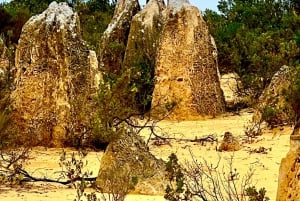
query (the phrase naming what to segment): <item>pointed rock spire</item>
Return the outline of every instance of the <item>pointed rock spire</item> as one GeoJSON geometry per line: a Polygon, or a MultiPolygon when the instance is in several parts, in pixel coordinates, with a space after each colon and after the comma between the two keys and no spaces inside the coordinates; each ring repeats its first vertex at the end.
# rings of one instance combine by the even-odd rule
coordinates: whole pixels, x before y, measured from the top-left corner
{"type": "Polygon", "coordinates": [[[207,116],[205,115],[214,116],[223,112],[225,108],[224,97],[220,85],[218,69],[214,44],[199,10],[184,0],[169,0],[167,8],[167,17],[160,41],[157,58],[155,73],[156,82],[153,94],[152,107],[152,112],[154,116],[165,113],[172,109],[171,119],[188,119],[196,117],[200,115],[207,116]]]}
{"type": "Polygon", "coordinates": [[[7,132],[15,132],[15,135],[22,134],[19,139],[26,138],[31,139],[31,145],[62,146],[64,142],[68,142],[67,138],[75,138],[90,131],[91,105],[90,96],[93,91],[91,81],[93,78],[89,62],[89,52],[80,35],[80,31],[79,18],[66,3],[60,3],[52,2],[47,9],[41,14],[34,16],[24,25],[18,44],[16,52],[16,64],[15,89],[12,93],[11,98],[13,102],[13,107],[11,124],[7,132]]]}
{"type": "Polygon", "coordinates": [[[125,53],[125,49],[127,45],[128,36],[130,28],[131,21],[133,17],[140,9],[139,4],[137,0],[119,0],[117,3],[112,20],[111,21],[100,40],[99,51],[98,56],[99,54],[99,66],[103,71],[107,73],[120,74],[121,69],[123,60],[125,53]]]}

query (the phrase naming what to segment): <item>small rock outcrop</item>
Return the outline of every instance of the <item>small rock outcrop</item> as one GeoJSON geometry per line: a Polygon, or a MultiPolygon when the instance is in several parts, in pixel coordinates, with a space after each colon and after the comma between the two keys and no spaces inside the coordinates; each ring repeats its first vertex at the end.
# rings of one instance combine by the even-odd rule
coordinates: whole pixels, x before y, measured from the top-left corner
{"type": "Polygon", "coordinates": [[[238,140],[234,137],[232,133],[228,132],[225,132],[223,139],[220,146],[219,146],[218,150],[221,151],[237,151],[241,149],[241,146],[238,140]]]}
{"type": "Polygon", "coordinates": [[[90,66],[90,62],[94,55],[90,53],[81,37],[79,18],[66,3],[60,3],[52,2],[47,9],[42,14],[31,17],[24,26],[18,44],[16,52],[16,59],[15,89],[11,96],[13,109],[11,116],[11,124],[7,132],[20,133],[19,141],[23,141],[30,137],[32,144],[59,147],[65,142],[76,136],[85,134],[90,131],[91,105],[91,95],[94,91],[94,84],[92,83],[95,78],[95,70],[90,66]]]}
{"type": "Polygon", "coordinates": [[[156,159],[150,152],[143,139],[135,133],[120,131],[122,133],[109,144],[102,158],[98,176],[95,184],[104,192],[111,192],[113,189],[119,193],[122,191],[130,191],[136,193],[152,195],[164,194],[167,181],[165,177],[165,163],[161,160],[156,159]],[[134,185],[134,189],[130,189],[130,186],[134,185]],[[134,182],[137,182],[136,186],[134,182]]]}
{"type": "Polygon", "coordinates": [[[197,117],[200,115],[205,116],[214,116],[221,113],[225,110],[225,104],[223,94],[220,87],[219,74],[217,64],[217,54],[214,42],[208,31],[207,26],[204,21],[199,10],[195,7],[189,4],[188,0],[170,0],[167,5],[166,18],[159,45],[157,56],[155,74],[155,88],[153,93],[152,108],[152,112],[153,116],[160,116],[168,112],[168,110],[172,110],[169,119],[187,119],[197,117]]]}
{"type": "Polygon", "coordinates": [[[255,111],[253,117],[253,122],[259,122],[263,120],[267,122],[270,126],[273,126],[285,124],[289,124],[294,120],[293,115],[293,110],[291,104],[287,102],[286,97],[283,90],[288,90],[295,76],[291,68],[287,66],[282,66],[278,72],[274,74],[268,87],[264,90],[262,94],[259,98],[258,103],[255,108],[255,111]]]}
{"type": "Polygon", "coordinates": [[[139,4],[137,0],[119,0],[117,3],[112,20],[103,34],[100,41],[98,57],[100,69],[106,73],[120,75],[121,73],[123,60],[125,55],[125,50],[127,45],[128,37],[130,29],[130,26],[133,16],[139,12],[140,8],[139,4]]]}

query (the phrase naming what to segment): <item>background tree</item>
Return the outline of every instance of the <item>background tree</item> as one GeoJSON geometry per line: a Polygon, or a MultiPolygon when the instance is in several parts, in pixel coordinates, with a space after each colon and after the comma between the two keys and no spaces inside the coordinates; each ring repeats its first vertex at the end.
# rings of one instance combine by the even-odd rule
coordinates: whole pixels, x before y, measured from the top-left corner
{"type": "MultiPolygon", "coordinates": [[[[81,23],[83,37],[91,49],[96,49],[100,38],[102,34],[106,28],[111,19],[115,4],[115,1],[110,2],[109,0],[90,0],[86,1],[82,0],[68,0],[67,2],[79,15],[81,23]]],[[[48,6],[53,0],[44,0],[40,1],[34,0],[13,0],[12,2],[0,4],[0,34],[3,34],[7,42],[10,41],[10,43],[17,44],[23,26],[30,17],[37,14],[42,13],[48,6]]],[[[57,2],[66,2],[63,0],[57,0],[57,2]]]]}
{"type": "Polygon", "coordinates": [[[283,65],[295,66],[299,57],[300,50],[296,40],[299,39],[299,28],[300,18],[297,12],[297,8],[300,4],[295,1],[282,1],[268,0],[270,1],[256,0],[243,1],[241,0],[220,0],[218,5],[219,13],[213,11],[207,10],[204,17],[208,24],[210,31],[214,37],[219,51],[219,63],[221,73],[233,72],[237,72],[241,78],[247,92],[251,94],[256,98],[260,95],[262,91],[269,83],[275,72],[283,65]]]}

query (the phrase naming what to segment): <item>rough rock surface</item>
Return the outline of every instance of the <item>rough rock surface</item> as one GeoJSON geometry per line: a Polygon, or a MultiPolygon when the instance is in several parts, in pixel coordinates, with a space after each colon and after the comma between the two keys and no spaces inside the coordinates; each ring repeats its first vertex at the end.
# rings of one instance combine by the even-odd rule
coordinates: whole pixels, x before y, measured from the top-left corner
{"type": "Polygon", "coordinates": [[[5,58],[6,53],[7,49],[7,47],[6,47],[4,42],[0,36],[0,57],[1,59],[5,58]]]}
{"type": "Polygon", "coordinates": [[[112,20],[103,34],[100,41],[98,57],[100,69],[107,73],[111,73],[119,75],[121,73],[122,65],[125,53],[125,49],[127,45],[128,36],[129,34],[131,21],[133,16],[141,9],[137,0],[119,0],[117,3],[112,20]]]}
{"type": "Polygon", "coordinates": [[[25,137],[32,139],[30,143],[48,146],[61,146],[66,139],[85,134],[90,131],[91,103],[91,98],[94,74],[91,70],[89,52],[80,35],[80,28],[78,15],[65,3],[60,3],[52,2],[47,9],[42,14],[31,17],[24,26],[19,41],[16,52],[16,64],[15,89],[12,93],[11,98],[13,102],[12,121],[8,132],[13,132],[20,133],[20,140],[25,137]]]}
{"type": "Polygon", "coordinates": [[[135,95],[136,107],[143,112],[144,108],[149,109],[151,101],[148,97],[152,96],[154,85],[151,81],[154,76],[154,71],[156,60],[156,56],[159,39],[163,25],[164,15],[165,6],[163,0],[150,0],[143,9],[134,16],[131,23],[125,55],[123,63],[123,69],[130,69],[131,82],[135,84],[137,90],[135,95]]]}
{"type": "Polygon", "coordinates": [[[258,122],[262,120],[266,116],[268,123],[276,125],[286,124],[287,123],[291,123],[291,120],[294,120],[294,118],[291,119],[292,111],[291,105],[286,101],[286,98],[283,92],[284,90],[289,88],[294,75],[290,67],[286,66],[282,66],[278,72],[274,74],[268,87],[264,90],[262,94],[259,98],[257,106],[255,107],[255,111],[253,117],[253,122],[258,122]]]}
{"type": "Polygon", "coordinates": [[[0,36],[0,112],[3,116],[3,113],[7,107],[10,101],[9,99],[10,95],[10,91],[9,89],[10,85],[10,81],[7,79],[9,75],[8,73],[9,71],[9,62],[7,52],[7,48],[4,43],[0,36]]]}
{"type": "Polygon", "coordinates": [[[229,108],[231,108],[238,104],[242,102],[242,97],[238,96],[239,89],[241,89],[242,85],[242,83],[238,80],[240,80],[239,76],[235,73],[229,73],[221,76],[220,85],[221,83],[221,89],[223,90],[226,106],[229,108]]]}
{"type": "Polygon", "coordinates": [[[237,151],[241,149],[241,146],[238,140],[234,137],[232,133],[228,132],[225,132],[223,139],[219,148],[219,151],[237,151]]]}
{"type": "Polygon", "coordinates": [[[139,12],[132,18],[125,55],[124,61],[124,65],[129,68],[133,66],[138,65],[137,62],[142,62],[141,59],[146,59],[155,61],[156,57],[157,47],[159,40],[159,36],[162,29],[164,16],[163,11],[165,8],[164,2],[161,0],[150,0],[143,9],[139,12]]]}
{"type": "Polygon", "coordinates": [[[200,11],[195,7],[189,4],[187,0],[175,1],[169,1],[166,13],[167,18],[164,27],[159,46],[155,74],[156,80],[152,103],[152,110],[153,116],[159,116],[166,113],[175,105],[169,119],[187,119],[197,117],[200,115],[205,116],[214,116],[223,112],[225,108],[225,104],[223,94],[220,85],[219,76],[216,58],[218,53],[215,50],[214,42],[202,17],[200,11]]]}
{"type": "Polygon", "coordinates": [[[126,189],[131,185],[134,180],[138,182],[133,191],[135,193],[154,195],[163,194],[166,186],[167,181],[165,177],[165,163],[162,161],[155,158],[149,151],[149,149],[142,138],[134,133],[123,131],[125,132],[121,132],[120,136],[111,142],[108,146],[102,158],[98,177],[96,181],[96,185],[105,192],[108,192],[119,189],[118,194],[121,190],[126,191],[131,189],[126,189]]]}
{"type": "Polygon", "coordinates": [[[293,201],[300,200],[300,184],[299,180],[300,174],[300,135],[291,135],[290,148],[290,150],[285,158],[282,159],[279,172],[278,185],[277,197],[276,200],[279,201],[293,201]]]}
{"type": "Polygon", "coordinates": [[[0,82],[5,76],[8,65],[7,51],[7,47],[6,47],[4,42],[1,38],[0,36],[0,82]]]}

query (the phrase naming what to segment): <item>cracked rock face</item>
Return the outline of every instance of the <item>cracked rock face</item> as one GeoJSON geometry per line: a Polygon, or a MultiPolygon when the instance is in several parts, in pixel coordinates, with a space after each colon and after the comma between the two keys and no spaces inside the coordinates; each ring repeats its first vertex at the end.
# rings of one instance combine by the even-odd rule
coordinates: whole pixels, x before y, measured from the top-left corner
{"type": "Polygon", "coordinates": [[[292,83],[296,76],[296,72],[293,72],[292,68],[284,65],[274,74],[269,85],[264,90],[258,100],[258,104],[256,105],[253,117],[253,120],[255,123],[263,120],[268,122],[272,126],[288,124],[293,124],[294,121],[292,105],[286,100],[286,96],[284,93],[285,90],[290,88],[292,83]],[[270,114],[273,112],[275,114],[270,114]]]}
{"type": "Polygon", "coordinates": [[[3,82],[1,81],[5,78],[7,71],[8,65],[7,48],[3,40],[0,37],[0,82],[3,82]]]}
{"type": "Polygon", "coordinates": [[[98,56],[99,60],[99,66],[104,72],[108,73],[117,74],[117,75],[121,74],[122,63],[125,55],[125,49],[126,49],[130,26],[133,16],[141,9],[137,0],[119,0],[117,3],[112,20],[103,34],[100,41],[98,56]]]}
{"type": "Polygon", "coordinates": [[[186,0],[176,1],[170,0],[167,9],[166,13],[167,18],[163,29],[157,55],[155,74],[156,82],[153,94],[152,107],[152,112],[154,116],[159,116],[168,112],[168,110],[173,110],[169,117],[171,119],[192,119],[200,116],[214,116],[221,113],[225,110],[225,103],[223,93],[220,87],[219,75],[216,57],[217,54],[215,46],[199,10],[195,7],[191,5],[186,0]]]}
{"type": "Polygon", "coordinates": [[[80,35],[80,28],[78,15],[65,3],[60,3],[52,2],[47,9],[41,14],[32,17],[24,26],[19,40],[15,58],[16,64],[15,89],[12,93],[11,98],[13,102],[12,123],[8,131],[22,134],[20,140],[25,137],[34,139],[31,142],[36,145],[54,146],[59,147],[72,135],[80,135],[89,131],[91,111],[91,95],[94,90],[94,68],[90,67],[91,59],[95,57],[88,50],[80,35]]]}
{"type": "Polygon", "coordinates": [[[120,193],[124,192],[129,193],[127,192],[150,195],[160,195],[164,193],[166,188],[167,180],[165,171],[166,167],[164,162],[151,154],[148,147],[140,136],[133,132],[121,131],[119,136],[109,144],[102,158],[98,176],[96,182],[97,187],[101,189],[104,192],[110,192],[114,190],[120,193]],[[130,187],[134,178],[138,181],[133,190],[130,187]]]}
{"type": "Polygon", "coordinates": [[[150,0],[142,10],[135,15],[132,19],[125,54],[123,62],[123,71],[130,70],[130,81],[137,86],[135,93],[135,101],[133,109],[138,109],[139,111],[150,110],[151,99],[147,97],[151,97],[153,90],[153,84],[154,70],[156,61],[157,49],[165,17],[164,13],[165,7],[163,0],[150,0]]]}

